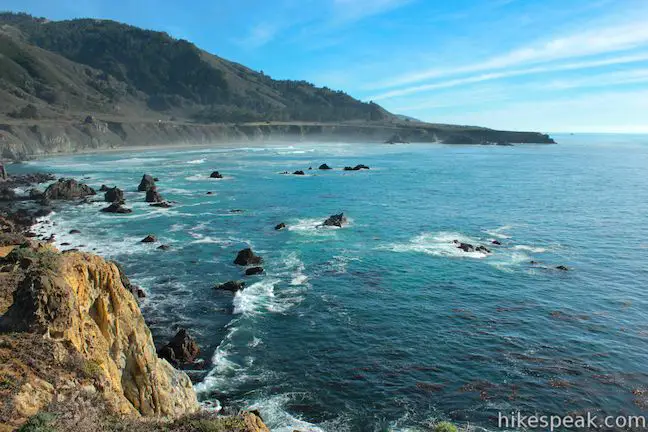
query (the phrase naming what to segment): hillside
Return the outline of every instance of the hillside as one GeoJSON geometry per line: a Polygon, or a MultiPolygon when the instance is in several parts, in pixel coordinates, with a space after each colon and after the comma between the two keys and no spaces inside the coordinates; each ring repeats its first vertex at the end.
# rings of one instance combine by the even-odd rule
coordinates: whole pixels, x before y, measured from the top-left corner
{"type": "Polygon", "coordinates": [[[340,91],[317,87],[305,81],[275,80],[268,76],[206,52],[186,41],[174,39],[165,33],[146,30],[107,20],[82,19],[56,22],[23,14],[0,13],[0,155],[5,158],[24,158],[39,154],[139,145],[184,144],[206,144],[221,141],[277,140],[288,139],[371,141],[383,142],[394,138],[398,141],[470,144],[502,142],[553,143],[548,136],[536,133],[495,131],[490,129],[425,123],[392,114],[376,104],[362,102],[340,91]]]}
{"type": "MultiPolygon", "coordinates": [[[[393,117],[376,104],[361,102],[343,93],[316,87],[304,81],[280,81],[205,52],[187,41],[174,39],[165,33],[150,31],[111,21],[85,19],[53,22],[24,15],[0,14],[0,33],[3,58],[1,68],[3,93],[9,93],[56,112],[94,111],[109,114],[137,114],[143,117],[166,115],[178,118],[208,122],[236,122],[262,120],[342,121],[347,120],[383,120],[393,117]]],[[[3,104],[4,114],[8,114],[20,104],[3,104]]]]}

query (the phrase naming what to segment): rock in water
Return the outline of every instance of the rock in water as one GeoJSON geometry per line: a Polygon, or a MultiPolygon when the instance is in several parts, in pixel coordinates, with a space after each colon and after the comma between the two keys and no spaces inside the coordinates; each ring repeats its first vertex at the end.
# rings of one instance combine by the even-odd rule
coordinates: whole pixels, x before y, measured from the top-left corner
{"type": "Polygon", "coordinates": [[[281,230],[285,228],[286,228],[286,224],[285,223],[281,223],[275,226],[275,230],[281,230]]]}
{"type": "Polygon", "coordinates": [[[44,192],[44,197],[49,200],[69,200],[87,197],[87,196],[96,195],[96,192],[90,187],[73,179],[59,179],[59,181],[50,185],[44,192]]]}
{"type": "Polygon", "coordinates": [[[222,179],[224,177],[217,171],[215,171],[211,173],[210,178],[218,179],[222,179]]]}
{"type": "Polygon", "coordinates": [[[138,187],[138,191],[143,192],[147,192],[150,188],[155,186],[155,181],[152,176],[146,174],[144,175],[143,175],[142,179],[138,187]]]}
{"type": "Polygon", "coordinates": [[[498,240],[492,240],[491,244],[492,243],[494,245],[500,246],[503,244],[498,240]]]}
{"type": "Polygon", "coordinates": [[[81,232],[81,231],[77,229],[73,229],[69,231],[69,234],[73,235],[76,234],[80,234],[81,232]]]}
{"type": "Polygon", "coordinates": [[[167,208],[169,208],[174,207],[171,204],[165,201],[164,201],[162,202],[161,202],[150,204],[150,207],[167,208]]]}
{"type": "Polygon", "coordinates": [[[239,252],[235,260],[234,259],[234,264],[241,265],[241,266],[256,265],[261,264],[263,260],[260,256],[255,255],[251,248],[247,248],[240,251],[239,252]]]}
{"type": "Polygon", "coordinates": [[[123,203],[124,201],[124,196],[123,191],[116,187],[115,187],[107,189],[104,195],[104,198],[106,202],[114,203],[116,202],[123,203]]]}
{"type": "Polygon", "coordinates": [[[147,235],[143,240],[142,238],[141,243],[153,243],[157,241],[156,237],[152,235],[147,235]]]}
{"type": "Polygon", "coordinates": [[[247,269],[245,273],[246,276],[248,276],[260,274],[264,272],[264,269],[261,267],[256,266],[258,267],[252,267],[247,269]]]}
{"type": "Polygon", "coordinates": [[[558,270],[565,271],[569,271],[569,268],[563,265],[560,265],[555,268],[558,270]]]}
{"type": "Polygon", "coordinates": [[[321,165],[320,165],[318,169],[321,170],[331,170],[332,168],[325,163],[321,165]]]}
{"type": "Polygon", "coordinates": [[[158,203],[164,201],[162,197],[158,192],[156,186],[151,186],[146,192],[146,196],[145,201],[149,203],[158,203]]]}
{"type": "Polygon", "coordinates": [[[475,247],[473,245],[466,243],[460,242],[457,240],[453,240],[453,243],[458,246],[456,247],[466,252],[473,252],[475,251],[475,247]]]}
{"type": "Polygon", "coordinates": [[[404,144],[409,143],[403,139],[400,134],[393,134],[391,138],[386,141],[385,143],[390,144],[404,144]]]}
{"type": "Polygon", "coordinates": [[[174,365],[190,363],[194,362],[200,352],[198,345],[193,337],[191,337],[186,329],[180,329],[170,342],[161,349],[158,353],[160,357],[165,359],[174,365]]]}
{"type": "Polygon", "coordinates": [[[0,201],[12,201],[16,199],[16,194],[14,190],[10,188],[4,187],[5,188],[0,188],[0,201]]]}
{"type": "Polygon", "coordinates": [[[99,190],[101,192],[106,192],[110,189],[106,186],[108,185],[102,184],[99,190]]]}
{"type": "Polygon", "coordinates": [[[130,213],[133,211],[130,209],[122,206],[122,204],[118,202],[114,202],[109,206],[100,210],[103,212],[110,213],[125,214],[130,213]]]}
{"type": "Polygon", "coordinates": [[[305,175],[304,171],[300,170],[296,171],[292,174],[297,175],[303,175],[301,176],[305,175]]]}
{"type": "Polygon", "coordinates": [[[487,248],[484,246],[480,245],[475,248],[476,251],[484,253],[489,254],[492,252],[487,248]]]}
{"type": "Polygon", "coordinates": [[[347,223],[347,219],[342,212],[339,214],[330,216],[329,218],[324,221],[323,225],[326,226],[332,226],[341,227],[345,224],[347,223]]]}
{"type": "Polygon", "coordinates": [[[215,289],[220,290],[224,290],[234,292],[236,292],[244,289],[245,285],[245,281],[228,281],[228,282],[215,286],[215,289]]]}
{"type": "Polygon", "coordinates": [[[162,245],[157,248],[157,249],[165,251],[170,250],[170,246],[168,245],[162,245]]]}

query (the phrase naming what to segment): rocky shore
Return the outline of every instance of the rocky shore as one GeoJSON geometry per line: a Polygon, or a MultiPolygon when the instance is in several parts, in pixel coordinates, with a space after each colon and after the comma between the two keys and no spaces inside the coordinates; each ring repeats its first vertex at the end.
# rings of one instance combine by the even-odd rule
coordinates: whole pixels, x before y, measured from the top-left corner
{"type": "MultiPolygon", "coordinates": [[[[139,308],[137,292],[117,265],[96,255],[70,250],[62,252],[46,241],[37,238],[29,231],[37,217],[57,199],[80,198],[94,194],[93,190],[73,179],[54,183],[28,207],[22,207],[23,200],[4,202],[0,211],[0,431],[24,430],[57,431],[138,430],[268,432],[258,413],[243,412],[233,416],[222,416],[202,410],[189,377],[158,354],[150,331],[139,308]]],[[[13,178],[13,182],[50,181],[49,175],[28,178],[13,178]]],[[[186,338],[167,344],[167,351],[179,344],[184,349],[186,338]]],[[[188,346],[189,352],[196,354],[196,347],[188,346]]]]}
{"type": "Polygon", "coordinates": [[[148,121],[134,122],[94,119],[90,122],[79,120],[0,122],[0,157],[9,160],[22,160],[41,155],[68,153],[138,147],[194,145],[213,145],[229,143],[250,143],[267,141],[366,142],[397,144],[406,143],[432,143],[498,145],[517,143],[551,144],[556,142],[548,135],[532,132],[501,131],[477,127],[442,125],[423,123],[356,122],[336,123],[310,123],[306,122],[284,123],[275,122],[224,124],[203,124],[167,121],[148,121]]]}

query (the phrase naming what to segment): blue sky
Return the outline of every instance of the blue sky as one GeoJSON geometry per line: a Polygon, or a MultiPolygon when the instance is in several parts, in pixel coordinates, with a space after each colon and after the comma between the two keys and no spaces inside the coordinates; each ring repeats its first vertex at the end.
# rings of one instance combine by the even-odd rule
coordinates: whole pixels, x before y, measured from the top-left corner
{"type": "Polygon", "coordinates": [[[343,90],[360,99],[376,101],[389,110],[433,122],[471,124],[510,129],[528,129],[552,132],[648,132],[648,0],[255,0],[195,0],[188,2],[157,0],[1,0],[0,9],[23,11],[53,19],[88,17],[112,19],[147,28],[165,31],[176,37],[187,39],[208,51],[278,78],[301,79],[343,90]]]}

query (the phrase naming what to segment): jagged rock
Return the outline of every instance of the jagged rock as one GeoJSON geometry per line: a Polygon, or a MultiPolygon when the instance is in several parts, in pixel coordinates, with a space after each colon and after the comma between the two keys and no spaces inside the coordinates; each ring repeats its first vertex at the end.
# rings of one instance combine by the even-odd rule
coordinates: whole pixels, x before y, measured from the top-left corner
{"type": "Polygon", "coordinates": [[[228,291],[235,292],[243,290],[245,286],[245,282],[243,281],[228,281],[228,282],[215,286],[215,289],[220,290],[224,290],[228,291]]]}
{"type": "Polygon", "coordinates": [[[29,199],[34,200],[42,200],[44,197],[45,196],[43,191],[40,190],[35,188],[33,188],[29,190],[29,199]]]}
{"type": "Polygon", "coordinates": [[[297,175],[305,175],[304,171],[300,170],[296,171],[292,174],[297,175]]]}
{"type": "Polygon", "coordinates": [[[186,329],[180,329],[170,342],[162,348],[158,353],[160,357],[165,359],[175,365],[191,363],[195,361],[200,352],[200,349],[194,338],[190,336],[186,329]]]}
{"type": "Polygon", "coordinates": [[[256,266],[258,267],[253,267],[246,269],[245,274],[247,276],[255,275],[260,274],[264,272],[264,269],[261,267],[256,266]]]}
{"type": "Polygon", "coordinates": [[[101,212],[110,213],[124,214],[131,213],[132,209],[124,207],[121,203],[117,202],[111,203],[108,207],[101,209],[101,212]]]}
{"type": "Polygon", "coordinates": [[[555,268],[558,270],[565,271],[569,271],[569,268],[563,265],[560,265],[555,268]]]}
{"type": "Polygon", "coordinates": [[[143,240],[142,238],[141,243],[153,243],[157,241],[156,237],[152,235],[147,235],[143,240]]]}
{"type": "MultiPolygon", "coordinates": [[[[58,268],[56,272],[28,271],[15,291],[13,303],[0,319],[0,327],[3,333],[21,334],[20,339],[32,338],[36,341],[47,341],[52,358],[48,365],[47,374],[38,374],[38,379],[49,381],[54,393],[64,398],[66,381],[60,365],[81,365],[92,377],[84,383],[96,394],[98,403],[105,404],[116,417],[146,416],[176,418],[198,411],[199,405],[189,377],[184,373],[176,370],[167,362],[158,358],[152,337],[134,297],[122,284],[119,271],[116,266],[94,255],[69,251],[58,255],[58,268]]],[[[22,376],[27,398],[41,399],[41,385],[36,385],[31,372],[22,376]]],[[[16,396],[7,394],[6,402],[13,408],[24,406],[16,396]]],[[[41,358],[48,353],[39,351],[30,367],[41,358]]],[[[30,352],[24,351],[16,354],[28,359],[30,352]]],[[[36,407],[36,411],[47,404],[47,399],[36,407]]],[[[28,350],[44,345],[29,344],[28,350]]],[[[36,261],[34,271],[43,264],[36,261]]],[[[50,255],[36,253],[36,258],[50,255]]]]}
{"type": "Polygon", "coordinates": [[[114,188],[108,188],[104,195],[104,199],[106,202],[113,203],[123,203],[124,201],[124,194],[122,190],[116,187],[112,187],[114,188]]]}
{"type": "Polygon", "coordinates": [[[168,245],[162,245],[157,248],[157,249],[165,251],[170,250],[171,247],[168,245]]]}
{"type": "Polygon", "coordinates": [[[44,217],[49,215],[53,212],[52,208],[46,207],[42,207],[34,212],[33,216],[36,218],[39,218],[44,217]]]}
{"type": "Polygon", "coordinates": [[[261,264],[264,260],[259,256],[255,255],[251,248],[247,248],[240,251],[239,252],[235,260],[234,259],[234,264],[244,266],[261,264]]]}
{"type": "Polygon", "coordinates": [[[109,189],[107,185],[103,184],[102,184],[99,190],[99,192],[107,192],[109,189]]]}
{"type": "Polygon", "coordinates": [[[0,201],[12,201],[16,199],[16,194],[14,190],[10,188],[6,187],[2,187],[4,188],[0,188],[0,201]]]}
{"type": "Polygon", "coordinates": [[[50,185],[44,192],[44,198],[51,200],[69,200],[87,197],[88,196],[96,195],[96,192],[90,187],[73,179],[59,179],[59,181],[50,185]]]}
{"type": "Polygon", "coordinates": [[[210,178],[218,179],[222,179],[224,177],[217,171],[215,171],[211,173],[210,178]]]}
{"type": "Polygon", "coordinates": [[[475,248],[475,251],[484,253],[489,254],[492,252],[487,248],[485,246],[479,245],[475,248]]]}
{"type": "Polygon", "coordinates": [[[151,186],[146,192],[146,196],[145,201],[149,203],[155,203],[164,201],[162,197],[158,192],[156,186],[151,186]]]}
{"type": "Polygon", "coordinates": [[[348,166],[344,167],[344,171],[357,171],[365,169],[367,170],[371,168],[366,165],[360,164],[359,164],[354,167],[352,167],[348,166]]]}
{"type": "Polygon", "coordinates": [[[170,208],[173,207],[169,202],[165,201],[161,202],[159,202],[151,204],[150,203],[150,207],[166,208],[170,208]]]}
{"type": "Polygon", "coordinates": [[[320,165],[318,169],[321,170],[331,170],[332,168],[325,163],[321,165],[320,165]]]}
{"type": "Polygon", "coordinates": [[[285,223],[281,223],[275,226],[275,230],[281,230],[285,228],[286,228],[286,224],[285,223]]]}
{"type": "Polygon", "coordinates": [[[143,192],[147,192],[150,188],[155,186],[155,181],[152,176],[146,174],[144,175],[143,175],[142,179],[138,187],[138,191],[143,192]]]}
{"type": "Polygon", "coordinates": [[[339,214],[330,216],[330,217],[323,222],[324,227],[325,226],[332,226],[341,227],[345,224],[347,223],[347,219],[342,212],[339,214]]]}
{"type": "Polygon", "coordinates": [[[460,242],[457,240],[453,240],[453,242],[457,247],[465,252],[473,252],[475,251],[475,247],[471,244],[460,242]]]}

